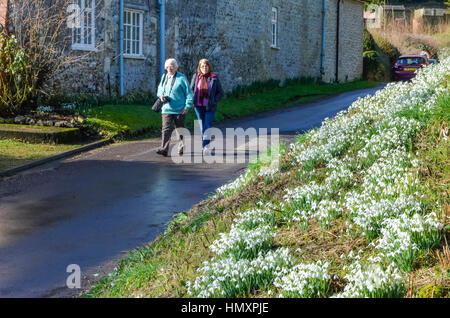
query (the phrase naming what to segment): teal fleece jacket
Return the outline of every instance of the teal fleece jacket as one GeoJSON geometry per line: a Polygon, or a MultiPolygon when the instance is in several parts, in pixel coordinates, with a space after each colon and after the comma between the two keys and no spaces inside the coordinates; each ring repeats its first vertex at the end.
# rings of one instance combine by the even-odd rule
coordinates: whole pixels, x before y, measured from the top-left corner
{"type": "Polygon", "coordinates": [[[161,78],[160,83],[158,87],[157,96],[161,97],[162,95],[170,97],[170,102],[164,104],[162,108],[162,114],[180,114],[184,109],[189,110],[193,105],[193,95],[189,84],[184,74],[177,72],[176,77],[173,87],[171,91],[172,78],[167,79],[166,83],[163,83],[164,74],[161,78]]]}

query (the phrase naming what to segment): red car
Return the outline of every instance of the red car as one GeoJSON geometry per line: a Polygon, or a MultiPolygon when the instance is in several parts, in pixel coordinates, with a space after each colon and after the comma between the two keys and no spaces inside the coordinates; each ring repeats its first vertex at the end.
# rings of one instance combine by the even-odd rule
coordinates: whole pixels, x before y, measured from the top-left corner
{"type": "Polygon", "coordinates": [[[400,80],[408,80],[415,77],[415,72],[420,68],[429,65],[428,60],[426,56],[418,55],[403,55],[405,56],[400,56],[396,62],[393,67],[393,78],[395,81],[400,80]]]}

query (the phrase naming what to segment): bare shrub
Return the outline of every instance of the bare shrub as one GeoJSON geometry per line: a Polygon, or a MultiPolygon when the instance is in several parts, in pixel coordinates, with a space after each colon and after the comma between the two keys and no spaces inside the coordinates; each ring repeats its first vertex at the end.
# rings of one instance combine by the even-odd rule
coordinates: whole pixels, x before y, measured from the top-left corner
{"type": "Polygon", "coordinates": [[[413,33],[413,27],[411,22],[406,22],[400,25],[392,21],[388,21],[385,28],[381,30],[369,30],[375,35],[385,39],[399,50],[400,54],[404,55],[411,54],[418,54],[423,50],[427,50],[431,58],[437,58],[439,50],[444,47],[450,45],[450,23],[446,22],[435,24],[422,23],[421,28],[421,33],[413,33]]]}
{"type": "MultiPolygon", "coordinates": [[[[9,16],[9,22],[15,30],[9,36],[13,35],[17,41],[17,47],[25,52],[24,63],[26,64],[25,73],[21,79],[19,90],[26,88],[27,92],[25,100],[16,98],[3,96],[3,100],[8,99],[10,100],[8,113],[22,113],[29,109],[37,106],[39,97],[46,92],[45,86],[47,82],[57,75],[64,67],[76,65],[86,61],[87,54],[71,54],[69,49],[72,43],[72,29],[68,28],[68,20],[74,13],[67,10],[69,6],[74,4],[73,0],[12,0],[9,16]],[[14,104],[13,108],[10,103],[14,104]]],[[[8,107],[3,103],[3,108],[8,107]]]]}

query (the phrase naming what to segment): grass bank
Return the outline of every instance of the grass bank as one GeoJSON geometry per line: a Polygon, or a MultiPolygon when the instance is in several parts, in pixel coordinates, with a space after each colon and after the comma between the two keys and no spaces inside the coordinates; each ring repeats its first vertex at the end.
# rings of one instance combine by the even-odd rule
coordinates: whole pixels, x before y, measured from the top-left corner
{"type": "Polygon", "coordinates": [[[448,127],[450,75],[450,58],[438,65],[423,69],[411,83],[392,83],[375,95],[357,101],[349,109],[324,122],[322,127],[298,136],[295,142],[280,148],[277,166],[267,168],[268,161],[261,159],[250,165],[241,177],[217,190],[214,195],[185,212],[176,215],[164,234],[144,247],[130,252],[130,256],[119,263],[116,270],[85,295],[85,297],[378,297],[448,297],[450,289],[449,214],[449,138],[448,127]]]}
{"type": "MultiPolygon", "coordinates": [[[[381,83],[366,81],[357,81],[340,84],[325,85],[309,81],[293,81],[282,87],[261,87],[257,90],[244,92],[235,96],[225,98],[219,103],[219,107],[215,117],[215,122],[220,122],[227,119],[238,118],[271,110],[289,107],[308,102],[327,96],[354,90],[375,87],[381,83]]],[[[161,115],[152,111],[150,105],[107,105],[95,107],[82,107],[79,112],[87,118],[88,124],[105,135],[111,137],[129,137],[144,133],[154,136],[159,136],[161,127],[161,115]]],[[[193,128],[193,124],[196,117],[192,109],[186,116],[186,127],[193,128]]]]}
{"type": "Polygon", "coordinates": [[[71,144],[69,145],[61,144],[31,143],[10,139],[0,139],[0,171],[10,169],[30,162],[48,157],[67,151],[80,147],[80,144],[71,144]]]}

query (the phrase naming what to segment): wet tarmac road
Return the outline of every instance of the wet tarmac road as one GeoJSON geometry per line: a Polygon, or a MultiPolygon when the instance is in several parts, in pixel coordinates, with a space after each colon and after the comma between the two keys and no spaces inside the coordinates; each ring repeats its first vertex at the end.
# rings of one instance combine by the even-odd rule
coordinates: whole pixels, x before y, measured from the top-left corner
{"type": "MultiPolygon", "coordinates": [[[[151,241],[162,232],[174,213],[185,211],[203,199],[221,185],[238,176],[247,164],[175,164],[170,159],[157,156],[155,152],[160,140],[148,140],[132,143],[115,144],[67,159],[54,162],[0,180],[0,297],[71,297],[78,291],[66,288],[66,279],[70,274],[65,271],[69,264],[79,264],[86,284],[97,274],[104,275],[111,271],[118,258],[125,256],[127,251],[151,241]]],[[[372,93],[378,89],[371,89],[347,93],[299,107],[283,111],[274,111],[249,120],[241,120],[227,123],[227,127],[280,128],[281,139],[292,140],[294,131],[303,131],[319,125],[325,117],[331,117],[339,111],[348,107],[357,97],[372,93]]]]}

